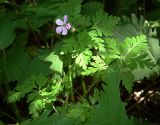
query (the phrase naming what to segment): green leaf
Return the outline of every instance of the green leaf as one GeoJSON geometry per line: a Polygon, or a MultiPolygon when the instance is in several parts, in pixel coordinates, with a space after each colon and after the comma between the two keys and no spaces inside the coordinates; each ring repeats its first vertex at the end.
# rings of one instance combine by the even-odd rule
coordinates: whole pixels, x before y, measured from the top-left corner
{"type": "Polygon", "coordinates": [[[36,81],[37,77],[32,75],[30,78],[29,76],[27,80],[26,78],[20,85],[17,85],[14,91],[12,91],[9,93],[8,102],[15,102],[20,100],[20,98],[24,98],[23,97],[34,89],[37,89],[37,87],[35,83],[36,83],[36,81]]]}
{"type": "Polygon", "coordinates": [[[120,19],[118,17],[110,16],[107,14],[101,11],[100,11],[96,12],[97,13],[93,16],[92,20],[93,19],[94,24],[93,29],[96,29],[98,32],[102,32],[104,35],[108,36],[112,35],[113,30],[115,26],[119,21],[120,19]]]}
{"type": "Polygon", "coordinates": [[[38,85],[39,89],[43,87],[47,82],[47,78],[46,75],[45,75],[42,73],[38,75],[37,76],[35,80],[37,85],[38,85]]]}
{"type": "Polygon", "coordinates": [[[39,117],[39,115],[38,111],[40,111],[45,108],[45,104],[46,104],[44,100],[40,99],[39,99],[32,101],[29,107],[30,112],[28,113],[33,114],[34,119],[35,118],[39,117]]]}
{"type": "Polygon", "coordinates": [[[81,123],[84,122],[82,123],[86,122],[91,115],[91,110],[92,112],[91,108],[92,109],[90,105],[89,105],[87,101],[84,100],[82,103],[78,103],[70,106],[69,108],[68,106],[68,110],[66,116],[67,118],[76,119],[76,123],[81,123]]]}
{"type": "Polygon", "coordinates": [[[134,77],[131,71],[123,70],[121,70],[121,76],[123,83],[128,91],[131,92],[133,86],[134,78],[134,77]]]}
{"type": "Polygon", "coordinates": [[[61,74],[62,74],[63,68],[63,63],[59,58],[57,54],[56,56],[56,54],[52,52],[53,53],[51,53],[43,60],[48,61],[53,63],[51,64],[50,69],[51,69],[55,71],[60,73],[61,74]]]}
{"type": "Polygon", "coordinates": [[[115,70],[111,68],[112,69],[107,69],[107,71],[103,76],[103,80],[104,78],[105,83],[107,83],[107,85],[103,87],[104,91],[103,93],[102,91],[101,97],[99,101],[99,104],[95,106],[95,110],[93,116],[90,120],[90,121],[89,125],[133,125],[133,121],[127,117],[125,110],[125,104],[121,102],[119,89],[119,85],[121,80],[121,77],[120,72],[116,71],[115,70]]]}
{"type": "Polygon", "coordinates": [[[15,38],[15,34],[14,29],[15,31],[15,25],[13,21],[6,15],[2,15],[4,16],[0,16],[0,50],[3,49],[7,48],[7,47],[13,43],[15,38]]]}
{"type": "MultiPolygon", "coordinates": [[[[77,122],[74,120],[76,119],[68,118],[65,116],[66,115],[66,111],[62,111],[57,113],[52,114],[54,115],[49,116],[50,112],[50,111],[47,110],[43,112],[41,116],[40,114],[40,117],[36,119],[31,120],[31,119],[24,121],[19,125],[45,125],[43,124],[48,125],[76,125],[73,123],[77,122]]],[[[62,110],[64,110],[63,108],[62,110]]]]}
{"type": "Polygon", "coordinates": [[[128,48],[123,51],[125,58],[131,58],[136,54],[140,54],[141,51],[143,51],[148,48],[147,44],[147,40],[145,35],[140,35],[140,36],[128,38],[125,39],[123,44],[123,48],[128,48]]]}
{"type": "Polygon", "coordinates": [[[121,57],[125,64],[126,65],[130,67],[131,68],[144,67],[146,66],[152,68],[155,63],[155,61],[149,53],[149,48],[146,37],[147,36],[141,35],[140,36],[128,38],[125,39],[122,46],[121,50],[122,54],[121,57]]]}
{"type": "Polygon", "coordinates": [[[89,66],[89,67],[80,74],[84,75],[90,75],[96,73],[97,71],[101,71],[106,69],[107,67],[105,63],[101,58],[100,56],[94,56],[92,57],[94,61],[95,62],[90,62],[90,64],[92,67],[89,66]]]}
{"type": "Polygon", "coordinates": [[[6,55],[6,62],[5,61],[4,59],[4,66],[5,64],[6,63],[7,67],[8,68],[4,69],[5,76],[6,76],[8,80],[18,80],[18,81],[23,77],[24,80],[24,72],[29,65],[30,58],[29,57],[26,52],[25,52],[23,48],[17,46],[12,48],[11,48],[6,55]],[[14,63],[14,67],[13,65],[14,63]]]}
{"type": "Polygon", "coordinates": [[[101,35],[95,30],[93,30],[89,32],[90,37],[91,35],[92,40],[92,44],[91,45],[94,49],[104,52],[105,50],[104,40],[103,40],[101,35]]]}
{"type": "Polygon", "coordinates": [[[24,29],[28,27],[32,29],[33,30],[35,30],[43,25],[49,21],[54,21],[54,18],[57,14],[61,4],[58,3],[60,2],[52,1],[45,1],[44,3],[44,0],[41,4],[41,2],[37,2],[37,5],[35,6],[29,6],[31,5],[26,6],[22,6],[21,11],[21,12],[24,17],[17,20],[17,26],[20,28],[24,29]]]}
{"type": "Polygon", "coordinates": [[[14,91],[8,93],[8,101],[9,103],[19,101],[22,97],[21,92],[12,92],[14,91]]]}
{"type": "Polygon", "coordinates": [[[152,56],[155,63],[157,62],[160,57],[160,49],[159,40],[155,38],[149,37],[148,39],[148,43],[150,48],[150,52],[152,56]]]}
{"type": "Polygon", "coordinates": [[[93,15],[97,12],[97,11],[102,10],[103,6],[100,2],[92,1],[88,2],[86,4],[82,5],[82,13],[86,15],[90,15],[88,16],[93,15]]]}
{"type": "Polygon", "coordinates": [[[91,38],[86,30],[81,32],[78,34],[78,35],[73,38],[73,37],[68,38],[64,40],[63,41],[62,49],[60,50],[62,50],[61,54],[65,54],[70,53],[74,55],[72,55],[73,57],[74,58],[81,53],[87,49],[85,48],[92,48],[92,44],[93,46],[94,44],[91,38]]]}
{"type": "Polygon", "coordinates": [[[30,77],[32,77],[32,75],[36,75],[34,76],[38,75],[37,76],[41,74],[42,72],[45,76],[46,75],[50,72],[49,67],[49,63],[47,62],[43,62],[45,61],[38,59],[40,58],[35,58],[31,60],[30,61],[27,67],[25,67],[25,71],[27,72],[23,72],[23,76],[21,78],[22,82],[25,78],[26,79],[30,77]]]}
{"type": "Polygon", "coordinates": [[[76,41],[72,38],[68,38],[63,41],[64,42],[62,46],[62,50],[61,48],[62,52],[62,53],[67,54],[68,53],[72,53],[74,49],[74,41],[76,41]]]}
{"type": "Polygon", "coordinates": [[[143,80],[143,78],[147,77],[149,73],[150,70],[147,68],[142,68],[144,69],[140,68],[138,69],[133,70],[134,78],[135,82],[137,80],[143,80]]]}
{"type": "Polygon", "coordinates": [[[68,1],[63,3],[63,4],[60,5],[58,12],[58,14],[63,16],[64,15],[66,14],[70,16],[74,16],[72,17],[79,15],[81,10],[81,5],[80,7],[81,3],[81,0],[68,0],[68,1]]]}
{"type": "Polygon", "coordinates": [[[141,34],[143,33],[140,33],[136,30],[132,24],[123,24],[125,25],[116,26],[114,32],[114,34],[115,38],[116,38],[121,41],[122,41],[127,37],[131,37],[136,36],[141,34]]]}
{"type": "Polygon", "coordinates": [[[49,116],[50,111],[46,110],[48,111],[43,112],[41,116],[40,114],[40,117],[36,119],[30,120],[32,119],[29,119],[24,121],[19,125],[45,125],[43,124],[48,125],[49,125],[53,124],[54,120],[56,120],[57,117],[51,116],[49,116]]]}
{"type": "Polygon", "coordinates": [[[91,20],[90,16],[77,15],[77,16],[70,18],[69,17],[69,21],[75,29],[76,32],[79,32],[87,29],[87,27],[91,26],[91,20]]]}
{"type": "Polygon", "coordinates": [[[107,38],[105,41],[106,41],[106,46],[107,50],[106,48],[106,53],[104,53],[105,57],[105,60],[106,64],[110,64],[111,62],[117,60],[115,59],[120,59],[121,57],[121,53],[120,49],[121,43],[118,41],[114,39],[107,38]]]}
{"type": "Polygon", "coordinates": [[[75,49],[77,52],[81,52],[87,49],[86,48],[86,47],[89,48],[92,46],[92,40],[87,31],[82,31],[84,32],[80,32],[77,37],[77,41],[76,42],[78,43],[74,43],[77,45],[75,45],[75,49]]]}
{"type": "MultiPolygon", "coordinates": [[[[44,74],[38,74],[40,75],[36,74],[38,75],[32,75],[26,79],[25,78],[22,82],[21,80],[21,83],[17,85],[15,89],[13,91],[9,92],[8,101],[9,102],[14,102],[18,101],[22,98],[24,98],[27,94],[31,92],[36,95],[38,94],[40,93],[38,93],[41,88],[46,84],[47,80],[44,74]],[[35,91],[36,93],[33,92],[35,91]]],[[[34,100],[32,99],[28,97],[28,100],[34,100]]]]}
{"type": "Polygon", "coordinates": [[[147,24],[144,18],[145,17],[140,16],[140,19],[138,19],[133,13],[131,16],[131,19],[127,18],[129,17],[122,16],[121,24],[120,22],[119,25],[116,26],[114,32],[113,30],[114,34],[114,37],[119,40],[122,41],[127,37],[131,37],[139,35],[145,34],[144,31],[145,25],[147,24]]]}
{"type": "Polygon", "coordinates": [[[81,68],[85,70],[87,68],[87,64],[88,65],[92,55],[92,52],[90,50],[86,50],[82,53],[81,53],[76,57],[75,62],[77,64],[81,67],[83,67],[81,68]]]}
{"type": "Polygon", "coordinates": [[[132,72],[134,76],[134,81],[141,80],[143,80],[145,78],[150,78],[150,76],[159,75],[160,73],[160,66],[158,65],[154,66],[153,68],[149,68],[147,67],[134,69],[132,72]]]}

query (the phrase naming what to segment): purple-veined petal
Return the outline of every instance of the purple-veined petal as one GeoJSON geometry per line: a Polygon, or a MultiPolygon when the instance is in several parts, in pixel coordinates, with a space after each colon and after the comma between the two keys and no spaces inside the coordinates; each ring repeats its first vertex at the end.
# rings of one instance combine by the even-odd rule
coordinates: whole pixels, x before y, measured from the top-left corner
{"type": "Polygon", "coordinates": [[[63,26],[60,26],[56,28],[56,33],[59,34],[62,32],[63,28],[63,26]]]}
{"type": "Polygon", "coordinates": [[[64,22],[62,20],[58,19],[56,21],[57,26],[58,25],[64,25],[64,22]]]}
{"type": "Polygon", "coordinates": [[[71,29],[71,27],[72,27],[70,23],[67,23],[66,26],[67,29],[71,29]]]}
{"type": "Polygon", "coordinates": [[[67,27],[63,27],[62,31],[62,35],[67,35],[67,31],[68,32],[66,28],[67,27]]]}
{"type": "Polygon", "coordinates": [[[66,15],[64,15],[64,23],[66,24],[68,20],[68,16],[66,15]]]}

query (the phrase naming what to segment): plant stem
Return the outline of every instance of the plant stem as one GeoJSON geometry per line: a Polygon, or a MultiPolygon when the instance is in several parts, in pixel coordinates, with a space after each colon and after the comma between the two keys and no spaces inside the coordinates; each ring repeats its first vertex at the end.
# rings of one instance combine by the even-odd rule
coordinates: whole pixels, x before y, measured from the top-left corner
{"type": "Polygon", "coordinates": [[[87,91],[86,93],[87,95],[96,84],[97,84],[98,80],[95,80],[91,85],[87,91]]]}
{"type": "Polygon", "coordinates": [[[17,120],[15,118],[8,114],[2,111],[0,111],[0,115],[1,114],[5,116],[6,116],[11,119],[17,123],[17,120]]]}
{"type": "Polygon", "coordinates": [[[71,70],[72,64],[71,66],[71,61],[70,57],[68,57],[69,59],[69,79],[71,86],[70,90],[71,98],[72,102],[75,102],[73,89],[73,85],[72,76],[71,70]]]}
{"type": "Polygon", "coordinates": [[[55,37],[54,31],[55,27],[55,23],[53,21],[53,27],[51,24],[47,23],[49,29],[52,31],[53,35],[51,39],[51,45],[50,45],[52,49],[54,42],[54,35],[55,37]]]}
{"type": "Polygon", "coordinates": [[[67,107],[69,97],[67,92],[65,103],[65,110],[67,107]]]}
{"type": "Polygon", "coordinates": [[[84,96],[86,96],[87,92],[85,83],[83,77],[82,78],[82,84],[84,96]]]}
{"type": "Polygon", "coordinates": [[[53,21],[53,26],[51,26],[48,22],[48,26],[53,33],[53,37],[51,39],[51,43],[50,47],[53,48],[54,43],[54,39],[55,33],[53,29],[55,29],[55,23],[53,21]]]}
{"type": "Polygon", "coordinates": [[[21,118],[20,111],[18,109],[17,105],[14,103],[13,102],[12,106],[11,106],[14,112],[15,116],[18,121],[22,121],[22,116],[21,118]]]}
{"type": "Polygon", "coordinates": [[[73,89],[72,87],[70,92],[71,94],[71,98],[72,102],[75,102],[73,90],[73,89]]]}
{"type": "Polygon", "coordinates": [[[69,73],[69,77],[71,86],[70,90],[71,98],[72,102],[75,102],[74,96],[73,87],[72,78],[70,70],[69,73]]]}

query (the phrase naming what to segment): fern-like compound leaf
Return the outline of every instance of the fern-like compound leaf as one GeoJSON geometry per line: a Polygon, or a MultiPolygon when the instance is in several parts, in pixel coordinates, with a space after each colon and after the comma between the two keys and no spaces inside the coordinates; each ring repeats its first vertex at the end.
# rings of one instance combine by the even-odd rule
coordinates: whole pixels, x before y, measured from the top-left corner
{"type": "Polygon", "coordinates": [[[94,24],[93,28],[100,32],[101,32],[105,35],[108,36],[112,35],[112,32],[115,26],[119,21],[120,19],[118,17],[110,16],[107,14],[101,11],[97,11],[95,15],[94,15],[92,19],[93,19],[94,24]]]}

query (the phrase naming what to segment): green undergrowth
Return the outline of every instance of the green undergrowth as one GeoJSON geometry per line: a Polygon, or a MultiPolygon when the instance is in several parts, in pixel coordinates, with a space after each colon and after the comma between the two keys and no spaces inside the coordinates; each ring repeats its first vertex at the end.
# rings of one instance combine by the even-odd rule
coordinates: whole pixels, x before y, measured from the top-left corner
{"type": "Polygon", "coordinates": [[[21,125],[108,125],[147,125],[148,123],[142,119],[137,119],[132,116],[128,117],[125,110],[125,103],[121,101],[119,87],[121,82],[130,94],[134,82],[153,75],[158,75],[160,67],[159,64],[160,48],[156,30],[152,25],[141,16],[139,17],[133,14],[129,17],[124,16],[120,17],[114,16],[104,12],[101,3],[95,2],[89,2],[84,4],[79,0],[50,0],[46,1],[42,0],[32,1],[26,1],[18,4],[10,1],[0,1],[0,85],[6,93],[4,101],[11,105],[12,111],[7,114],[13,114],[14,118],[7,118],[21,125]],[[56,19],[62,19],[64,15],[68,15],[68,22],[72,25],[72,29],[68,31],[66,36],[60,35],[55,32],[56,27],[55,23],[56,19]],[[24,111],[27,112],[24,116],[22,115],[24,111]],[[22,103],[19,108],[18,103],[22,103]],[[22,110],[21,106],[26,109],[22,110]],[[90,78],[93,80],[85,80],[90,78]]]}

